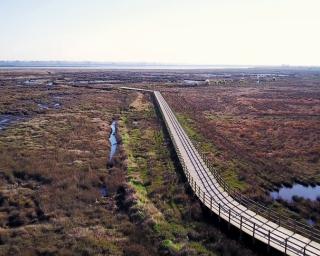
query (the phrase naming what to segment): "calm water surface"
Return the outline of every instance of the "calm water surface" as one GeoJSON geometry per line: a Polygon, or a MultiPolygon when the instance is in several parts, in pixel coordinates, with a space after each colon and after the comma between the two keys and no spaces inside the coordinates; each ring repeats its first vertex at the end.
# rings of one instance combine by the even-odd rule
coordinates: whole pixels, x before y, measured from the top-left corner
{"type": "Polygon", "coordinates": [[[286,201],[291,202],[294,195],[295,196],[301,197],[305,199],[309,199],[313,201],[317,200],[317,197],[320,197],[320,186],[306,186],[299,184],[295,184],[291,187],[284,187],[284,186],[279,189],[279,191],[274,191],[270,192],[270,196],[274,199],[278,199],[280,198],[286,201]]]}
{"type": "Polygon", "coordinates": [[[6,128],[10,125],[18,121],[19,119],[19,117],[12,115],[0,115],[0,131],[5,129],[6,128]]]}
{"type": "Polygon", "coordinates": [[[109,139],[111,146],[109,157],[109,160],[111,160],[115,153],[117,148],[117,144],[116,131],[116,121],[113,121],[111,125],[111,128],[112,130],[110,134],[109,139]]]}
{"type": "MultiPolygon", "coordinates": [[[[109,142],[110,140],[111,147],[109,155],[109,160],[111,160],[116,152],[117,147],[118,143],[117,145],[116,131],[117,133],[116,125],[117,125],[116,121],[113,121],[111,125],[111,132],[109,138],[109,142]]],[[[102,197],[107,197],[108,195],[108,190],[106,185],[103,185],[100,189],[100,193],[102,197]]]]}

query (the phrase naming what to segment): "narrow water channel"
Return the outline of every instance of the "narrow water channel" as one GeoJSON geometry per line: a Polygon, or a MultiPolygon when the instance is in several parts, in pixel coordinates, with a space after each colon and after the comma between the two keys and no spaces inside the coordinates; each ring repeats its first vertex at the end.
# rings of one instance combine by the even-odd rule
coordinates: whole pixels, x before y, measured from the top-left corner
{"type": "MultiPolygon", "coordinates": [[[[113,121],[111,125],[111,131],[109,136],[110,146],[109,161],[111,161],[116,152],[118,144],[117,139],[117,122],[115,121],[113,121]]],[[[100,193],[102,197],[107,197],[108,195],[108,190],[106,185],[103,185],[100,189],[100,193]]]]}
{"type": "Polygon", "coordinates": [[[117,122],[115,121],[113,121],[111,125],[111,130],[112,128],[109,138],[110,144],[111,146],[109,156],[109,160],[111,160],[116,152],[117,146],[118,145],[117,142],[116,131],[117,133],[117,122]]]}

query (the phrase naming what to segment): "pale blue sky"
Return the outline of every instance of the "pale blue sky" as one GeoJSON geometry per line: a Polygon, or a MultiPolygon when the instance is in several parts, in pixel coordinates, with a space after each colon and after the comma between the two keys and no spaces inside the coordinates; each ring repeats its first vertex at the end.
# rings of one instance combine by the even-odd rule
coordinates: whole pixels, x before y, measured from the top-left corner
{"type": "Polygon", "coordinates": [[[204,64],[260,64],[320,65],[320,0],[187,0],[25,0],[0,0],[0,60],[74,60],[109,61],[135,61],[204,64]]]}

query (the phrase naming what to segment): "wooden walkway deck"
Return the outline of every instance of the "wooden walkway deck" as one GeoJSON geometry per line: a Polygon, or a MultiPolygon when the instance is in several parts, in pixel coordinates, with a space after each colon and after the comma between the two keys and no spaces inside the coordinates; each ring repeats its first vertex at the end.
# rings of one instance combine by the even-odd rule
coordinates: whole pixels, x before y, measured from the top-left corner
{"type": "MultiPolygon", "coordinates": [[[[304,229],[306,232],[295,233],[296,227],[290,229],[280,224],[280,218],[278,222],[272,221],[250,209],[243,204],[241,200],[233,198],[227,191],[226,187],[222,185],[220,178],[216,173],[211,170],[205,160],[200,154],[178,121],[173,112],[163,97],[160,92],[140,89],[137,90],[142,91],[154,93],[155,98],[178,156],[187,179],[192,189],[202,203],[208,207],[211,211],[241,231],[275,249],[288,255],[311,256],[320,256],[320,244],[313,239],[313,233],[304,229]]],[[[123,89],[136,90],[136,88],[121,87],[123,89]]]]}

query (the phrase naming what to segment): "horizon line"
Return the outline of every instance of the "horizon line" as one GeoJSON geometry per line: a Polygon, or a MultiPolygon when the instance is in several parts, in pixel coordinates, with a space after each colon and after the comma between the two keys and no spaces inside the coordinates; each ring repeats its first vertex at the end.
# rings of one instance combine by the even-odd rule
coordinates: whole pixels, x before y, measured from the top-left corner
{"type": "Polygon", "coordinates": [[[106,61],[84,60],[17,60],[19,59],[13,60],[0,60],[0,67],[7,67],[11,66],[15,64],[42,64],[48,64],[48,67],[50,67],[50,64],[56,64],[52,66],[63,64],[67,66],[74,64],[82,65],[83,66],[90,65],[94,66],[111,65],[131,65],[154,66],[184,66],[189,67],[187,66],[221,67],[246,67],[250,68],[259,67],[289,67],[294,68],[298,67],[313,68],[320,68],[320,64],[318,65],[310,65],[300,64],[296,65],[288,64],[215,64],[183,63],[161,62],[137,61],[106,61]]]}

